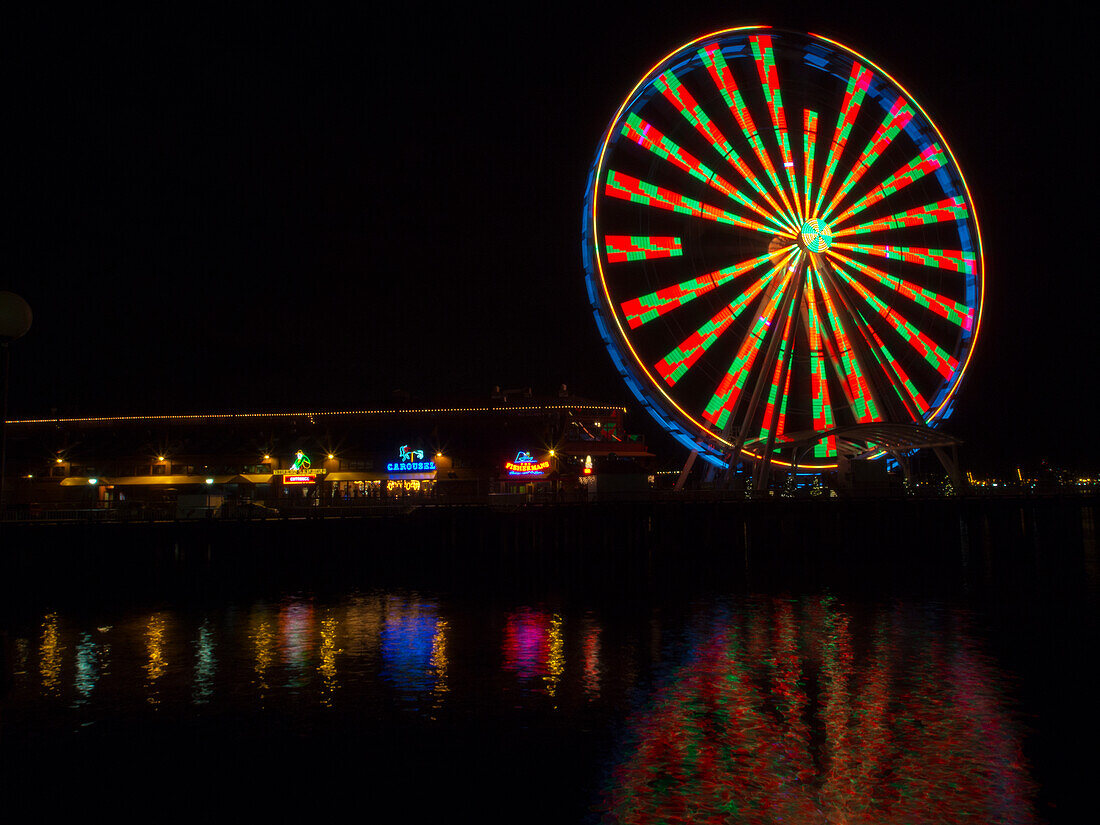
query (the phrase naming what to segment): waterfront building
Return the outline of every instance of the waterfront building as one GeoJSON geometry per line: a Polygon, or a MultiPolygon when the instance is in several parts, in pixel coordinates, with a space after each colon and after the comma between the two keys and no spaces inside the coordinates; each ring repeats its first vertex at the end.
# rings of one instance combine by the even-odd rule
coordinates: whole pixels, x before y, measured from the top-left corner
{"type": "Polygon", "coordinates": [[[525,500],[588,498],[599,476],[616,477],[605,484],[626,490],[650,477],[649,454],[644,439],[626,432],[626,407],[567,396],[554,398],[523,397],[423,405],[408,404],[342,411],[264,412],[28,419],[9,422],[8,505],[18,509],[101,508],[156,512],[174,517],[201,517],[218,512],[247,512],[249,508],[342,507],[417,500],[457,501],[494,495],[522,496],[525,500]]]}

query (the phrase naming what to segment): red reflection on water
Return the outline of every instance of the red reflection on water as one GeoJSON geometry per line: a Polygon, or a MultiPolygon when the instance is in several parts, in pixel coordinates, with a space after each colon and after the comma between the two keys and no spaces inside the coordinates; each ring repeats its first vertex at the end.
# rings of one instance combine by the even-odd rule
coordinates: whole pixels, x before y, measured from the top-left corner
{"type": "Polygon", "coordinates": [[[295,598],[282,604],[278,613],[278,618],[284,654],[288,665],[296,666],[308,660],[314,647],[315,623],[313,603],[295,598]]]}
{"type": "Polygon", "coordinates": [[[592,618],[587,618],[584,623],[582,648],[584,668],[583,675],[583,685],[585,693],[589,700],[598,698],[600,693],[601,668],[600,663],[600,642],[601,628],[592,618]]]}
{"type": "Polygon", "coordinates": [[[999,676],[954,615],[898,608],[852,633],[856,620],[830,599],[800,605],[778,600],[753,606],[698,642],[689,660],[633,724],[632,751],[616,770],[604,822],[846,823],[850,825],[910,825],[927,822],[1033,823],[1033,788],[1013,724],[1005,712],[999,676]],[[852,636],[865,642],[857,653],[852,636]]]}
{"type": "Polygon", "coordinates": [[[503,643],[504,668],[515,673],[519,678],[527,680],[547,675],[551,648],[551,617],[549,613],[537,611],[526,607],[509,614],[506,619],[503,643]]]}

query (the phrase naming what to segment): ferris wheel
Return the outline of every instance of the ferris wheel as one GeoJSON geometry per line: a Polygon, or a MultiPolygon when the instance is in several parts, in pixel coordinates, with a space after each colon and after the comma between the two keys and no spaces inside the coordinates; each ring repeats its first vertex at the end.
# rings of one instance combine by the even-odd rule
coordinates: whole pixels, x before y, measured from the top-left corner
{"type": "Polygon", "coordinates": [[[865,57],[828,38],[755,26],[714,32],[680,47],[648,72],[620,105],[598,147],[585,200],[584,251],[589,296],[599,330],[617,369],[647,411],[680,442],[715,465],[724,466],[745,457],[789,465],[788,444],[803,444],[798,466],[814,470],[837,465],[837,431],[865,424],[934,425],[948,416],[978,336],[984,277],[979,226],[969,190],[946,140],[924,110],[897,81],[865,57]]]}

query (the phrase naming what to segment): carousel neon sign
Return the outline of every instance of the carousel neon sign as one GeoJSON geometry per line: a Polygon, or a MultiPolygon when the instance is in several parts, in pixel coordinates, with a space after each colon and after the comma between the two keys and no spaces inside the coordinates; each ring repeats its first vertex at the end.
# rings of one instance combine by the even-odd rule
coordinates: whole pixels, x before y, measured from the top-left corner
{"type": "Polygon", "coordinates": [[[424,460],[424,450],[414,449],[410,450],[408,445],[401,445],[399,451],[399,461],[387,463],[387,472],[413,472],[436,471],[436,465],[433,460],[424,460]]]}
{"type": "Polygon", "coordinates": [[[505,462],[505,469],[510,477],[532,477],[544,475],[550,466],[550,460],[537,461],[528,451],[518,451],[514,461],[505,462]]]}

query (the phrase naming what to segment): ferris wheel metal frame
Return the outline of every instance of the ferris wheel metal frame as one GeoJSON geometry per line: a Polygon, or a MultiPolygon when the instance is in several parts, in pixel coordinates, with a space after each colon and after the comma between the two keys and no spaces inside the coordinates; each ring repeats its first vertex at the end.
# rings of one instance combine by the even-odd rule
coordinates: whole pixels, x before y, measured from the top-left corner
{"type": "Polygon", "coordinates": [[[583,240],[587,290],[598,329],[619,374],[649,414],[673,437],[716,467],[732,468],[742,457],[791,468],[798,460],[783,453],[788,432],[805,448],[807,432],[824,434],[800,469],[814,471],[835,467],[838,453],[829,432],[848,425],[902,424],[932,427],[947,418],[978,338],[984,295],[984,266],[980,229],[970,191],[946,138],[909,91],[867,57],[829,38],[758,25],[709,32],[658,60],[623,100],[600,141],[586,187],[583,240]]]}

